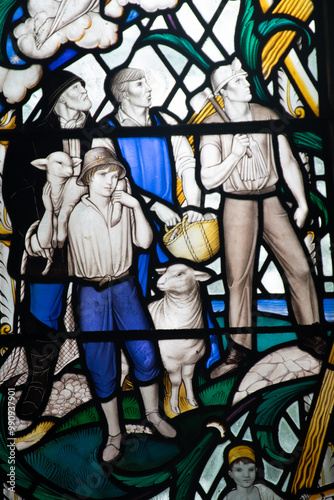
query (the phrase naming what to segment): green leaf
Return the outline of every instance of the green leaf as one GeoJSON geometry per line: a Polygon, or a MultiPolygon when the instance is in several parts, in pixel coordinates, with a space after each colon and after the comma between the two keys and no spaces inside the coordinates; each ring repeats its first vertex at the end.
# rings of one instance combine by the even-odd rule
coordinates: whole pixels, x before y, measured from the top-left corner
{"type": "Polygon", "coordinates": [[[298,380],[296,383],[273,388],[269,391],[264,392],[262,396],[262,403],[258,406],[253,427],[257,429],[257,437],[260,445],[270,457],[282,463],[289,461],[289,458],[284,457],[281,450],[277,450],[275,437],[277,432],[277,419],[284,408],[286,408],[292,401],[296,400],[296,395],[303,393],[307,393],[313,390],[317,383],[317,378],[310,378],[307,380],[298,380]]]}
{"type": "Polygon", "coordinates": [[[258,29],[260,35],[265,36],[271,35],[275,32],[280,31],[290,30],[294,31],[301,32],[305,35],[309,46],[311,45],[311,38],[309,33],[305,27],[299,22],[289,19],[278,17],[271,17],[271,18],[259,24],[258,29]]]}
{"type": "Polygon", "coordinates": [[[141,474],[140,476],[124,476],[119,474],[113,473],[113,477],[117,478],[119,480],[124,484],[131,486],[138,487],[151,487],[152,485],[159,484],[167,480],[171,477],[171,472],[167,471],[162,471],[157,473],[149,475],[145,475],[141,474]]]}
{"type": "Polygon", "coordinates": [[[322,151],[322,138],[317,135],[311,132],[296,132],[292,134],[293,140],[297,146],[310,148],[311,149],[319,152],[322,151]]]}
{"type": "MultiPolygon", "coordinates": [[[[1,47],[5,47],[6,45],[3,41],[4,33],[4,29],[8,15],[10,11],[15,4],[19,4],[18,0],[1,0],[0,5],[0,35],[1,47]]],[[[5,60],[4,54],[0,51],[0,61],[3,63],[5,60]]]]}
{"type": "Polygon", "coordinates": [[[265,391],[262,396],[262,403],[257,407],[255,422],[255,426],[273,426],[274,423],[278,414],[282,408],[286,407],[291,399],[295,399],[296,395],[306,391],[309,391],[313,389],[317,381],[314,377],[307,380],[298,381],[297,383],[276,387],[269,391],[265,391]]]}
{"type": "Polygon", "coordinates": [[[321,212],[324,218],[324,225],[327,226],[328,224],[329,219],[328,215],[328,211],[325,205],[321,199],[318,195],[312,192],[309,193],[309,194],[311,201],[321,212]]]}
{"type": "Polygon", "coordinates": [[[176,465],[176,469],[179,474],[177,481],[177,491],[175,500],[182,500],[188,496],[191,489],[191,484],[197,483],[199,475],[198,471],[203,469],[202,461],[207,462],[207,455],[210,445],[217,444],[217,431],[210,429],[210,430],[193,450],[182,460],[176,465]]]}

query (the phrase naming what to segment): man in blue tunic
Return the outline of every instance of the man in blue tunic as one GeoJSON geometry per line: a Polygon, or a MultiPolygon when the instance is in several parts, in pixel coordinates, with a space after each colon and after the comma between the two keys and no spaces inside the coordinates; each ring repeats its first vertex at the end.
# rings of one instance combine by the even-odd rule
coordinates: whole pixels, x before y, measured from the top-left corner
{"type": "MultiPolygon", "coordinates": [[[[195,178],[195,159],[190,145],[186,137],[180,136],[172,136],[169,140],[164,137],[131,137],[119,138],[116,146],[128,164],[133,181],[140,190],[151,211],[155,213],[159,221],[168,226],[173,226],[180,221],[179,207],[190,223],[203,219],[202,214],[196,210],[200,205],[201,194],[195,178]],[[181,207],[177,206],[176,195],[176,182],[175,174],[181,183],[184,197],[181,207]]],[[[171,117],[155,108],[151,108],[151,89],[146,80],[145,74],[143,70],[131,68],[124,68],[115,74],[111,81],[111,91],[119,105],[116,115],[109,115],[103,119],[103,123],[112,126],[132,127],[157,126],[177,123],[171,117]]],[[[144,295],[147,295],[147,287],[149,255],[142,253],[139,257],[138,267],[139,273],[139,279],[144,295]]],[[[158,262],[167,262],[167,258],[158,245],[157,250],[158,262]]],[[[94,146],[102,145],[113,149],[113,145],[99,139],[92,142],[94,146]]]]}
{"type": "MultiPolygon", "coordinates": [[[[202,214],[197,210],[201,203],[201,193],[196,181],[195,172],[196,162],[188,139],[184,136],[158,137],[125,137],[119,138],[115,146],[110,139],[93,139],[93,146],[102,146],[107,147],[113,151],[118,148],[117,157],[123,156],[128,165],[133,180],[151,211],[157,216],[157,222],[169,227],[173,226],[180,221],[180,211],[187,217],[187,222],[192,223],[203,219],[202,214]],[[176,196],[177,192],[182,194],[176,196]]],[[[119,105],[117,112],[103,118],[103,124],[107,126],[136,127],[171,125],[177,124],[176,120],[169,115],[156,108],[151,108],[151,90],[143,70],[132,68],[124,68],[116,73],[112,78],[110,84],[111,91],[119,105]]],[[[138,278],[144,297],[148,295],[148,282],[150,258],[149,254],[142,252],[138,258],[138,278]]],[[[216,336],[210,335],[211,353],[208,363],[209,367],[219,356],[216,336]]],[[[159,244],[156,244],[156,264],[165,263],[168,259],[162,250],[159,244]]],[[[208,327],[214,326],[207,314],[208,327]]]]}

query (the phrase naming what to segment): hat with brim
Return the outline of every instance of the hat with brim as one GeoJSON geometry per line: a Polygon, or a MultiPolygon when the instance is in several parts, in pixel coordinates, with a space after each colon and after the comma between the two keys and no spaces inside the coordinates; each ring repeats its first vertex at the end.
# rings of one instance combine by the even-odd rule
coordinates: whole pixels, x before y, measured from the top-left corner
{"type": "Polygon", "coordinates": [[[85,185],[82,180],[88,171],[95,167],[100,166],[106,166],[115,165],[119,168],[120,172],[119,178],[122,179],[126,176],[126,172],[125,168],[115,157],[109,149],[102,147],[97,147],[90,150],[85,154],[83,163],[83,167],[82,171],[79,176],[77,182],[78,185],[83,186],[85,185]]]}
{"type": "Polygon", "coordinates": [[[211,76],[211,84],[214,94],[218,95],[219,91],[232,80],[240,76],[247,76],[247,72],[243,70],[241,66],[241,63],[238,58],[234,58],[231,64],[225,65],[220,66],[214,70],[211,76]]]}

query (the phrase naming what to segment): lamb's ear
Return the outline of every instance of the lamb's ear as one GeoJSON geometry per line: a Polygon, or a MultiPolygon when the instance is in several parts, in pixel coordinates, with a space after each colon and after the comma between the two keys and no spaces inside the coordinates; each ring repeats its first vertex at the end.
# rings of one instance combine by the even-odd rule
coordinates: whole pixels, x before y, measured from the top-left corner
{"type": "Polygon", "coordinates": [[[38,159],[31,161],[31,164],[37,168],[41,170],[45,170],[47,169],[48,161],[46,158],[42,158],[38,159]]]}
{"type": "Polygon", "coordinates": [[[205,281],[209,280],[212,276],[209,273],[195,270],[193,271],[194,273],[195,279],[198,281],[205,281]]]}
{"type": "Polygon", "coordinates": [[[163,268],[158,268],[154,270],[156,271],[158,275],[161,275],[165,273],[167,269],[167,267],[163,268]]]}

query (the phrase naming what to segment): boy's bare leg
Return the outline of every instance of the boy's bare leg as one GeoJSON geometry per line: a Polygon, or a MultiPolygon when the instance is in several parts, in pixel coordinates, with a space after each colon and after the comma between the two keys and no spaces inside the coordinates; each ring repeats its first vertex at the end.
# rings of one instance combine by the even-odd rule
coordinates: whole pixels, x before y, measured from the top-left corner
{"type": "Polygon", "coordinates": [[[108,437],[107,442],[104,448],[102,455],[103,460],[107,462],[114,460],[119,454],[121,445],[122,435],[119,423],[117,398],[115,396],[112,400],[105,403],[101,403],[102,409],[104,413],[107,420],[108,428],[108,437]]]}
{"type": "Polygon", "coordinates": [[[170,438],[174,438],[177,434],[175,429],[169,424],[166,421],[159,413],[159,398],[158,383],[154,383],[148,386],[141,386],[140,389],[144,405],[146,417],[149,422],[154,425],[154,426],[159,433],[165,437],[170,438]]]}

